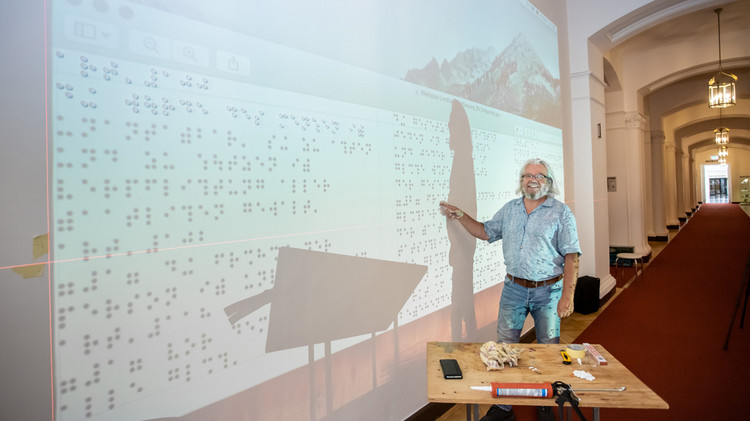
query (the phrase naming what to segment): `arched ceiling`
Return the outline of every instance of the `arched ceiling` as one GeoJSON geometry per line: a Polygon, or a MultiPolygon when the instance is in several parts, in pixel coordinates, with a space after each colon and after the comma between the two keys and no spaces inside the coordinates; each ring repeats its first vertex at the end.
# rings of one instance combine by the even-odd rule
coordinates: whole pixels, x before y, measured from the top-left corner
{"type": "Polygon", "coordinates": [[[641,9],[637,10],[605,28],[602,32],[609,39],[613,28],[625,26],[642,29],[631,31],[630,37],[620,39],[615,42],[611,42],[608,49],[622,46],[627,44],[626,48],[641,50],[651,48],[654,44],[663,45],[680,44],[708,38],[717,40],[717,19],[714,9],[722,7],[721,18],[721,30],[722,36],[747,29],[750,12],[750,3],[746,0],[723,1],[695,0],[662,0],[653,2],[641,9]],[[649,27],[641,22],[650,22],[649,27]]]}
{"type": "MultiPolygon", "coordinates": [[[[744,103],[750,104],[750,55],[745,35],[750,28],[750,0],[722,1],[700,0],[657,0],[612,23],[595,36],[593,40],[603,51],[615,56],[631,52],[664,51],[665,47],[682,51],[680,56],[688,59],[682,68],[664,77],[649,81],[643,86],[636,87],[643,98],[645,111],[652,129],[662,129],[662,120],[689,109],[689,120],[674,128],[673,139],[694,139],[695,145],[681,145],[686,150],[694,150],[698,143],[708,145],[721,121],[731,129],[744,135],[736,139],[739,145],[748,143],[745,133],[750,133],[750,116],[744,103]],[[714,10],[719,7],[723,9],[720,14],[722,51],[722,69],[738,75],[737,87],[738,103],[742,103],[743,107],[729,107],[720,111],[708,107],[708,80],[718,72],[718,33],[717,16],[714,10]],[[699,61],[694,49],[699,45],[716,45],[716,59],[699,61]],[[726,45],[727,39],[742,43],[735,45],[726,45]],[[727,52],[735,54],[730,57],[727,52]]],[[[604,64],[604,75],[609,91],[621,90],[621,76],[606,58],[604,64]]],[[[631,67],[619,72],[648,71],[631,67]]]]}

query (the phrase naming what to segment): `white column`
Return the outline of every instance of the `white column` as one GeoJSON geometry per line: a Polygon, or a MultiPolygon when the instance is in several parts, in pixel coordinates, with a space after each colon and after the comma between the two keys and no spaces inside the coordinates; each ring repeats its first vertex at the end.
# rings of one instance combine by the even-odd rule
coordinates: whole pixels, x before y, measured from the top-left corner
{"type": "Polygon", "coordinates": [[[651,237],[655,237],[653,218],[653,201],[652,170],[652,150],[653,146],[651,134],[647,129],[644,129],[645,132],[643,136],[643,162],[644,198],[644,220],[647,238],[651,237]]]}
{"type": "Polygon", "coordinates": [[[691,158],[683,146],[682,151],[680,164],[682,168],[682,189],[683,193],[681,207],[681,216],[686,217],[692,210],[693,205],[692,196],[690,166],[691,158]]]}
{"type": "Polygon", "coordinates": [[[675,155],[674,153],[675,163],[675,180],[676,192],[675,215],[679,226],[679,219],[685,217],[683,209],[684,207],[684,181],[686,173],[683,170],[683,154],[681,146],[681,142],[676,142],[675,155]]]}
{"type": "Polygon", "coordinates": [[[644,146],[643,138],[647,135],[645,118],[638,112],[630,112],[625,114],[625,124],[627,139],[627,146],[625,158],[627,163],[626,167],[628,220],[630,244],[634,246],[634,252],[645,255],[651,252],[646,233],[646,209],[645,200],[646,196],[644,174],[644,146]]]}
{"type": "Polygon", "coordinates": [[[701,196],[697,194],[697,190],[700,189],[700,172],[695,162],[695,155],[689,154],[688,157],[688,168],[690,168],[690,178],[689,182],[690,196],[690,203],[688,203],[691,211],[698,206],[698,198],[701,196]]]}
{"type": "Polygon", "coordinates": [[[607,112],[607,149],[608,177],[615,177],[616,191],[608,191],[609,213],[609,233],[611,246],[632,247],[635,253],[647,255],[651,252],[646,233],[646,209],[645,202],[646,198],[644,176],[644,143],[643,138],[647,136],[645,119],[640,112],[607,112]]]}
{"type": "Polygon", "coordinates": [[[604,106],[604,83],[589,71],[571,75],[571,100],[573,151],[573,173],[575,197],[570,205],[577,219],[579,240],[583,255],[580,268],[581,275],[590,275],[600,278],[600,298],[615,287],[615,281],[609,272],[609,251],[608,206],[606,182],[607,172],[606,151],[606,140],[598,137],[597,123],[602,125],[602,133],[606,133],[604,106]]]}
{"type": "Polygon", "coordinates": [[[666,223],[668,227],[679,227],[679,222],[677,218],[677,174],[675,161],[676,159],[676,148],[673,139],[665,142],[664,147],[663,173],[664,189],[664,200],[666,223]]]}
{"type": "Polygon", "coordinates": [[[668,231],[666,227],[664,184],[664,167],[663,163],[664,157],[664,144],[665,136],[663,131],[659,130],[652,130],[650,134],[651,142],[651,183],[650,183],[652,191],[651,200],[652,217],[654,236],[658,238],[668,238],[668,231]]]}

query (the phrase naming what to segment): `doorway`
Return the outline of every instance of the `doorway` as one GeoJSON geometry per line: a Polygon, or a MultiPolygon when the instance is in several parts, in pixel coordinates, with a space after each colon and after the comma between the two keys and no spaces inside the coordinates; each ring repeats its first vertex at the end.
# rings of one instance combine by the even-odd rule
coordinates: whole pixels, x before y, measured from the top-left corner
{"type": "Polygon", "coordinates": [[[704,182],[706,203],[729,203],[729,193],[727,165],[706,165],[704,173],[705,177],[704,182]]]}
{"type": "Polygon", "coordinates": [[[728,203],[727,186],[727,178],[710,178],[709,181],[710,194],[709,197],[709,203],[728,203]]]}

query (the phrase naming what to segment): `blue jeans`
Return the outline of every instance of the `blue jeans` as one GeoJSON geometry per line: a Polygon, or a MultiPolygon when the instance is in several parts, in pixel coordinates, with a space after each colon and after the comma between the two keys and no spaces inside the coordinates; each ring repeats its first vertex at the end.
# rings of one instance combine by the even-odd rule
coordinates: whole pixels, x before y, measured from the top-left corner
{"type": "Polygon", "coordinates": [[[557,313],[557,306],[562,293],[562,280],[550,285],[536,288],[527,288],[516,284],[506,277],[499,305],[497,330],[498,336],[498,342],[515,343],[519,342],[522,328],[527,315],[531,313],[535,326],[537,342],[542,344],[559,343],[560,329],[560,319],[557,313]]]}

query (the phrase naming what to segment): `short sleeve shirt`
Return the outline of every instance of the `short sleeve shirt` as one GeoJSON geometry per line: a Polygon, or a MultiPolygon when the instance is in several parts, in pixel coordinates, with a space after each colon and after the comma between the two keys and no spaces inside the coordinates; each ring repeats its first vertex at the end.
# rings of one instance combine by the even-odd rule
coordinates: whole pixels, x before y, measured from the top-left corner
{"type": "Polygon", "coordinates": [[[576,224],[575,219],[569,207],[555,198],[548,196],[546,200],[529,214],[527,214],[522,197],[512,200],[504,205],[492,218],[484,223],[484,228],[489,238],[490,243],[502,239],[502,247],[507,273],[517,277],[537,281],[548,279],[563,273],[563,266],[565,255],[571,253],[580,253],[576,224]]]}

